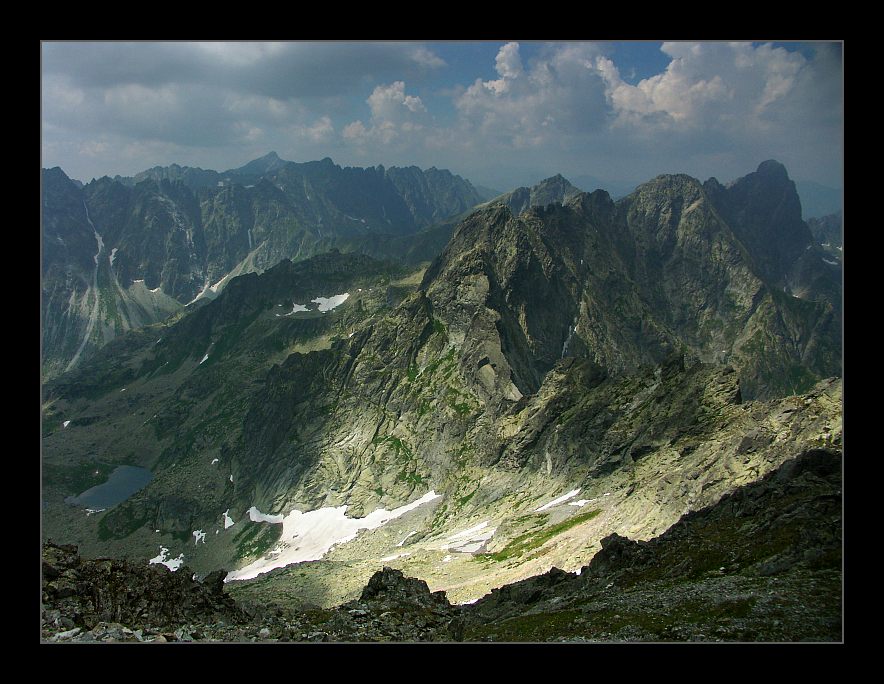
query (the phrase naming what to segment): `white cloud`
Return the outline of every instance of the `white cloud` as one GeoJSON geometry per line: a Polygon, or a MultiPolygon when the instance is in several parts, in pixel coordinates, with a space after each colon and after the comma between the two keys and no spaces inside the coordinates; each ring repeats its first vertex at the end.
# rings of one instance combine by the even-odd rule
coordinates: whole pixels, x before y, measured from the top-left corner
{"type": "Polygon", "coordinates": [[[446,66],[446,64],[444,60],[427,48],[423,46],[417,46],[410,53],[411,59],[417,64],[424,67],[433,68],[433,69],[446,66]]]}
{"type": "Polygon", "coordinates": [[[404,81],[397,81],[390,84],[376,86],[366,101],[371,109],[371,123],[368,127],[360,120],[354,121],[343,128],[342,135],[347,140],[361,144],[379,142],[384,145],[388,145],[405,135],[407,137],[423,129],[428,112],[420,97],[406,94],[404,81]]]}
{"type": "Polygon", "coordinates": [[[334,129],[331,120],[328,116],[323,116],[311,126],[306,129],[306,134],[308,138],[314,142],[322,142],[331,138],[334,134],[334,129]]]}
{"type": "Polygon", "coordinates": [[[562,44],[551,47],[536,59],[527,70],[523,67],[518,43],[511,42],[500,48],[494,63],[500,79],[488,81],[477,80],[456,99],[456,106],[461,116],[461,124],[502,145],[511,145],[517,148],[536,147],[603,126],[606,108],[605,85],[592,59],[598,54],[599,47],[594,43],[562,44]]]}
{"type": "Polygon", "coordinates": [[[372,119],[378,121],[390,121],[394,123],[401,123],[408,115],[406,111],[412,113],[427,112],[420,98],[405,94],[405,85],[403,81],[397,81],[386,86],[382,85],[377,86],[367,100],[372,112],[372,119]]]}
{"type": "Polygon", "coordinates": [[[280,42],[198,42],[194,44],[198,51],[204,54],[208,59],[217,61],[223,64],[239,67],[250,66],[267,59],[276,57],[285,53],[288,44],[280,42]]]}
{"type": "Polygon", "coordinates": [[[620,124],[644,125],[659,128],[678,128],[701,127],[730,131],[761,126],[765,115],[792,92],[802,69],[810,68],[803,55],[768,45],[754,46],[750,43],[664,43],[661,50],[673,59],[664,72],[645,79],[633,86],[621,80],[617,69],[610,60],[599,58],[599,68],[608,85],[608,94],[620,124]]]}

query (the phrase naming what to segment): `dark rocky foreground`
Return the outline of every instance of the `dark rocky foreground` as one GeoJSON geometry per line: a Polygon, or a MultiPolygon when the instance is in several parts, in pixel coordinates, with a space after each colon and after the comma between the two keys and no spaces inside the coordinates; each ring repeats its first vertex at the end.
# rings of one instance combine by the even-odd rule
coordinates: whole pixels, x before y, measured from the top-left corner
{"type": "Polygon", "coordinates": [[[424,582],[387,567],[373,575],[359,598],[331,610],[237,603],[224,592],[223,572],[215,572],[199,582],[185,565],[174,574],[162,566],[107,559],[80,559],[76,547],[46,543],[43,548],[43,579],[41,637],[44,642],[334,641],[842,641],[842,511],[840,451],[819,449],[802,454],[758,482],[739,489],[712,506],[687,515],[658,538],[639,543],[614,534],[603,540],[602,549],[578,575],[557,570],[498,589],[470,606],[450,605],[443,591],[431,593],[424,582]]]}

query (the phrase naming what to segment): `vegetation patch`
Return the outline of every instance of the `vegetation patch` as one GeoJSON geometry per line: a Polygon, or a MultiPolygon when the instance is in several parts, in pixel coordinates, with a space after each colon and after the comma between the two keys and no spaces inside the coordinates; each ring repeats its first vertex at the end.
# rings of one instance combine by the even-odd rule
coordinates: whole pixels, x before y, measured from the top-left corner
{"type": "Polygon", "coordinates": [[[601,513],[601,509],[594,509],[574,516],[554,525],[538,530],[531,530],[514,538],[502,549],[496,552],[476,554],[474,557],[480,560],[500,562],[515,557],[520,557],[533,550],[538,548],[554,537],[595,517],[601,513]]]}
{"type": "Polygon", "coordinates": [[[102,541],[113,539],[122,539],[132,534],[148,522],[148,515],[146,509],[140,506],[131,506],[124,504],[112,510],[99,520],[98,529],[98,538],[102,541]]]}
{"type": "Polygon", "coordinates": [[[237,548],[237,558],[242,559],[261,556],[265,553],[277,542],[282,531],[282,526],[277,524],[251,523],[244,526],[234,537],[234,543],[237,548]]]}

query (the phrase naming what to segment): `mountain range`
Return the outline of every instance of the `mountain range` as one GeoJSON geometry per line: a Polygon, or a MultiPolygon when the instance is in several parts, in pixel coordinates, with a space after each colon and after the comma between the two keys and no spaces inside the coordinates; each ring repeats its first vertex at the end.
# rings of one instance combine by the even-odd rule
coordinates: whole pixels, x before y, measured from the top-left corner
{"type": "Polygon", "coordinates": [[[160,320],[203,297],[213,297],[234,276],[271,267],[283,258],[302,259],[333,247],[349,250],[367,242],[396,242],[471,208],[483,199],[469,183],[445,170],[409,168],[340,168],[329,159],[301,164],[286,162],[271,154],[225,173],[179,166],[157,167],[130,178],[101,178],[79,188],[58,167],[43,171],[42,311],[43,331],[43,374],[45,378],[67,369],[121,332],[160,320]]]}
{"type": "MultiPolygon", "coordinates": [[[[58,168],[44,171],[43,226],[43,537],[77,545],[86,556],[111,555],[178,569],[177,557],[200,578],[223,568],[231,593],[331,606],[354,600],[376,571],[391,563],[462,604],[556,568],[576,573],[617,537],[646,541],[805,453],[841,454],[842,267],[802,219],[798,194],[783,165],[771,160],[729,185],[678,175],[658,176],[615,202],[603,189],[585,194],[560,176],[488,200],[458,176],[433,169],[342,169],[328,160],[295,165],[272,154],[224,174],[180,167],[153,169],[131,179],[101,179],[78,189],[58,168]],[[149,484],[106,507],[78,508],[77,501],[124,466],[151,471],[149,484]]],[[[499,632],[474,626],[476,636],[499,632]]]]}

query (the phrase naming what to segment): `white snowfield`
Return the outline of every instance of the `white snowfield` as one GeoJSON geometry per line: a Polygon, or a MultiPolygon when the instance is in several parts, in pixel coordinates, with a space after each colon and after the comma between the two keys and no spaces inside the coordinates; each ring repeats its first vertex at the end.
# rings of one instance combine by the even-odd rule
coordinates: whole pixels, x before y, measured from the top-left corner
{"type": "Polygon", "coordinates": [[[275,515],[262,513],[257,507],[253,506],[247,510],[251,522],[264,522],[276,524],[284,523],[284,516],[280,514],[275,515]]]}
{"type": "Polygon", "coordinates": [[[208,352],[199,363],[198,365],[200,365],[208,359],[209,357],[208,352]]]}
{"type": "Polygon", "coordinates": [[[295,313],[303,311],[307,311],[310,309],[305,305],[300,304],[296,303],[293,303],[292,311],[286,314],[276,314],[277,317],[284,317],[292,315],[295,313]]]}
{"type": "Polygon", "coordinates": [[[349,297],[349,293],[343,293],[329,298],[323,297],[317,297],[310,302],[318,304],[318,310],[323,313],[332,310],[344,302],[349,297]]]}
{"type": "Polygon", "coordinates": [[[163,564],[173,572],[178,570],[184,561],[184,555],[182,552],[177,559],[168,559],[169,549],[160,545],[160,553],[155,557],[149,560],[149,564],[163,564]]]}
{"type": "Polygon", "coordinates": [[[569,505],[573,506],[582,507],[588,503],[589,503],[595,500],[596,499],[585,500],[587,499],[581,499],[577,501],[569,502],[569,505]]]}
{"type": "Polygon", "coordinates": [[[534,510],[536,512],[540,512],[559,504],[564,502],[571,498],[575,497],[582,490],[578,488],[551,501],[534,510]]]}
{"type": "Polygon", "coordinates": [[[205,540],[206,534],[203,530],[196,530],[192,532],[192,533],[195,538],[195,546],[202,540],[205,545],[205,540]]]}
{"type": "Polygon", "coordinates": [[[71,421],[69,420],[67,420],[63,422],[63,428],[65,428],[69,425],[71,421]]]}
{"type": "Polygon", "coordinates": [[[229,516],[229,508],[223,513],[224,521],[224,529],[227,529],[235,524],[233,520],[229,516]]]}
{"type": "Polygon", "coordinates": [[[362,529],[376,529],[384,524],[441,496],[432,490],[419,499],[390,511],[379,509],[362,518],[348,518],[345,514],[348,506],[326,507],[307,512],[292,510],[282,521],[283,529],[278,546],[263,557],[248,565],[227,575],[225,581],[250,579],[274,569],[301,562],[321,559],[333,546],[352,541],[362,529]]]}

